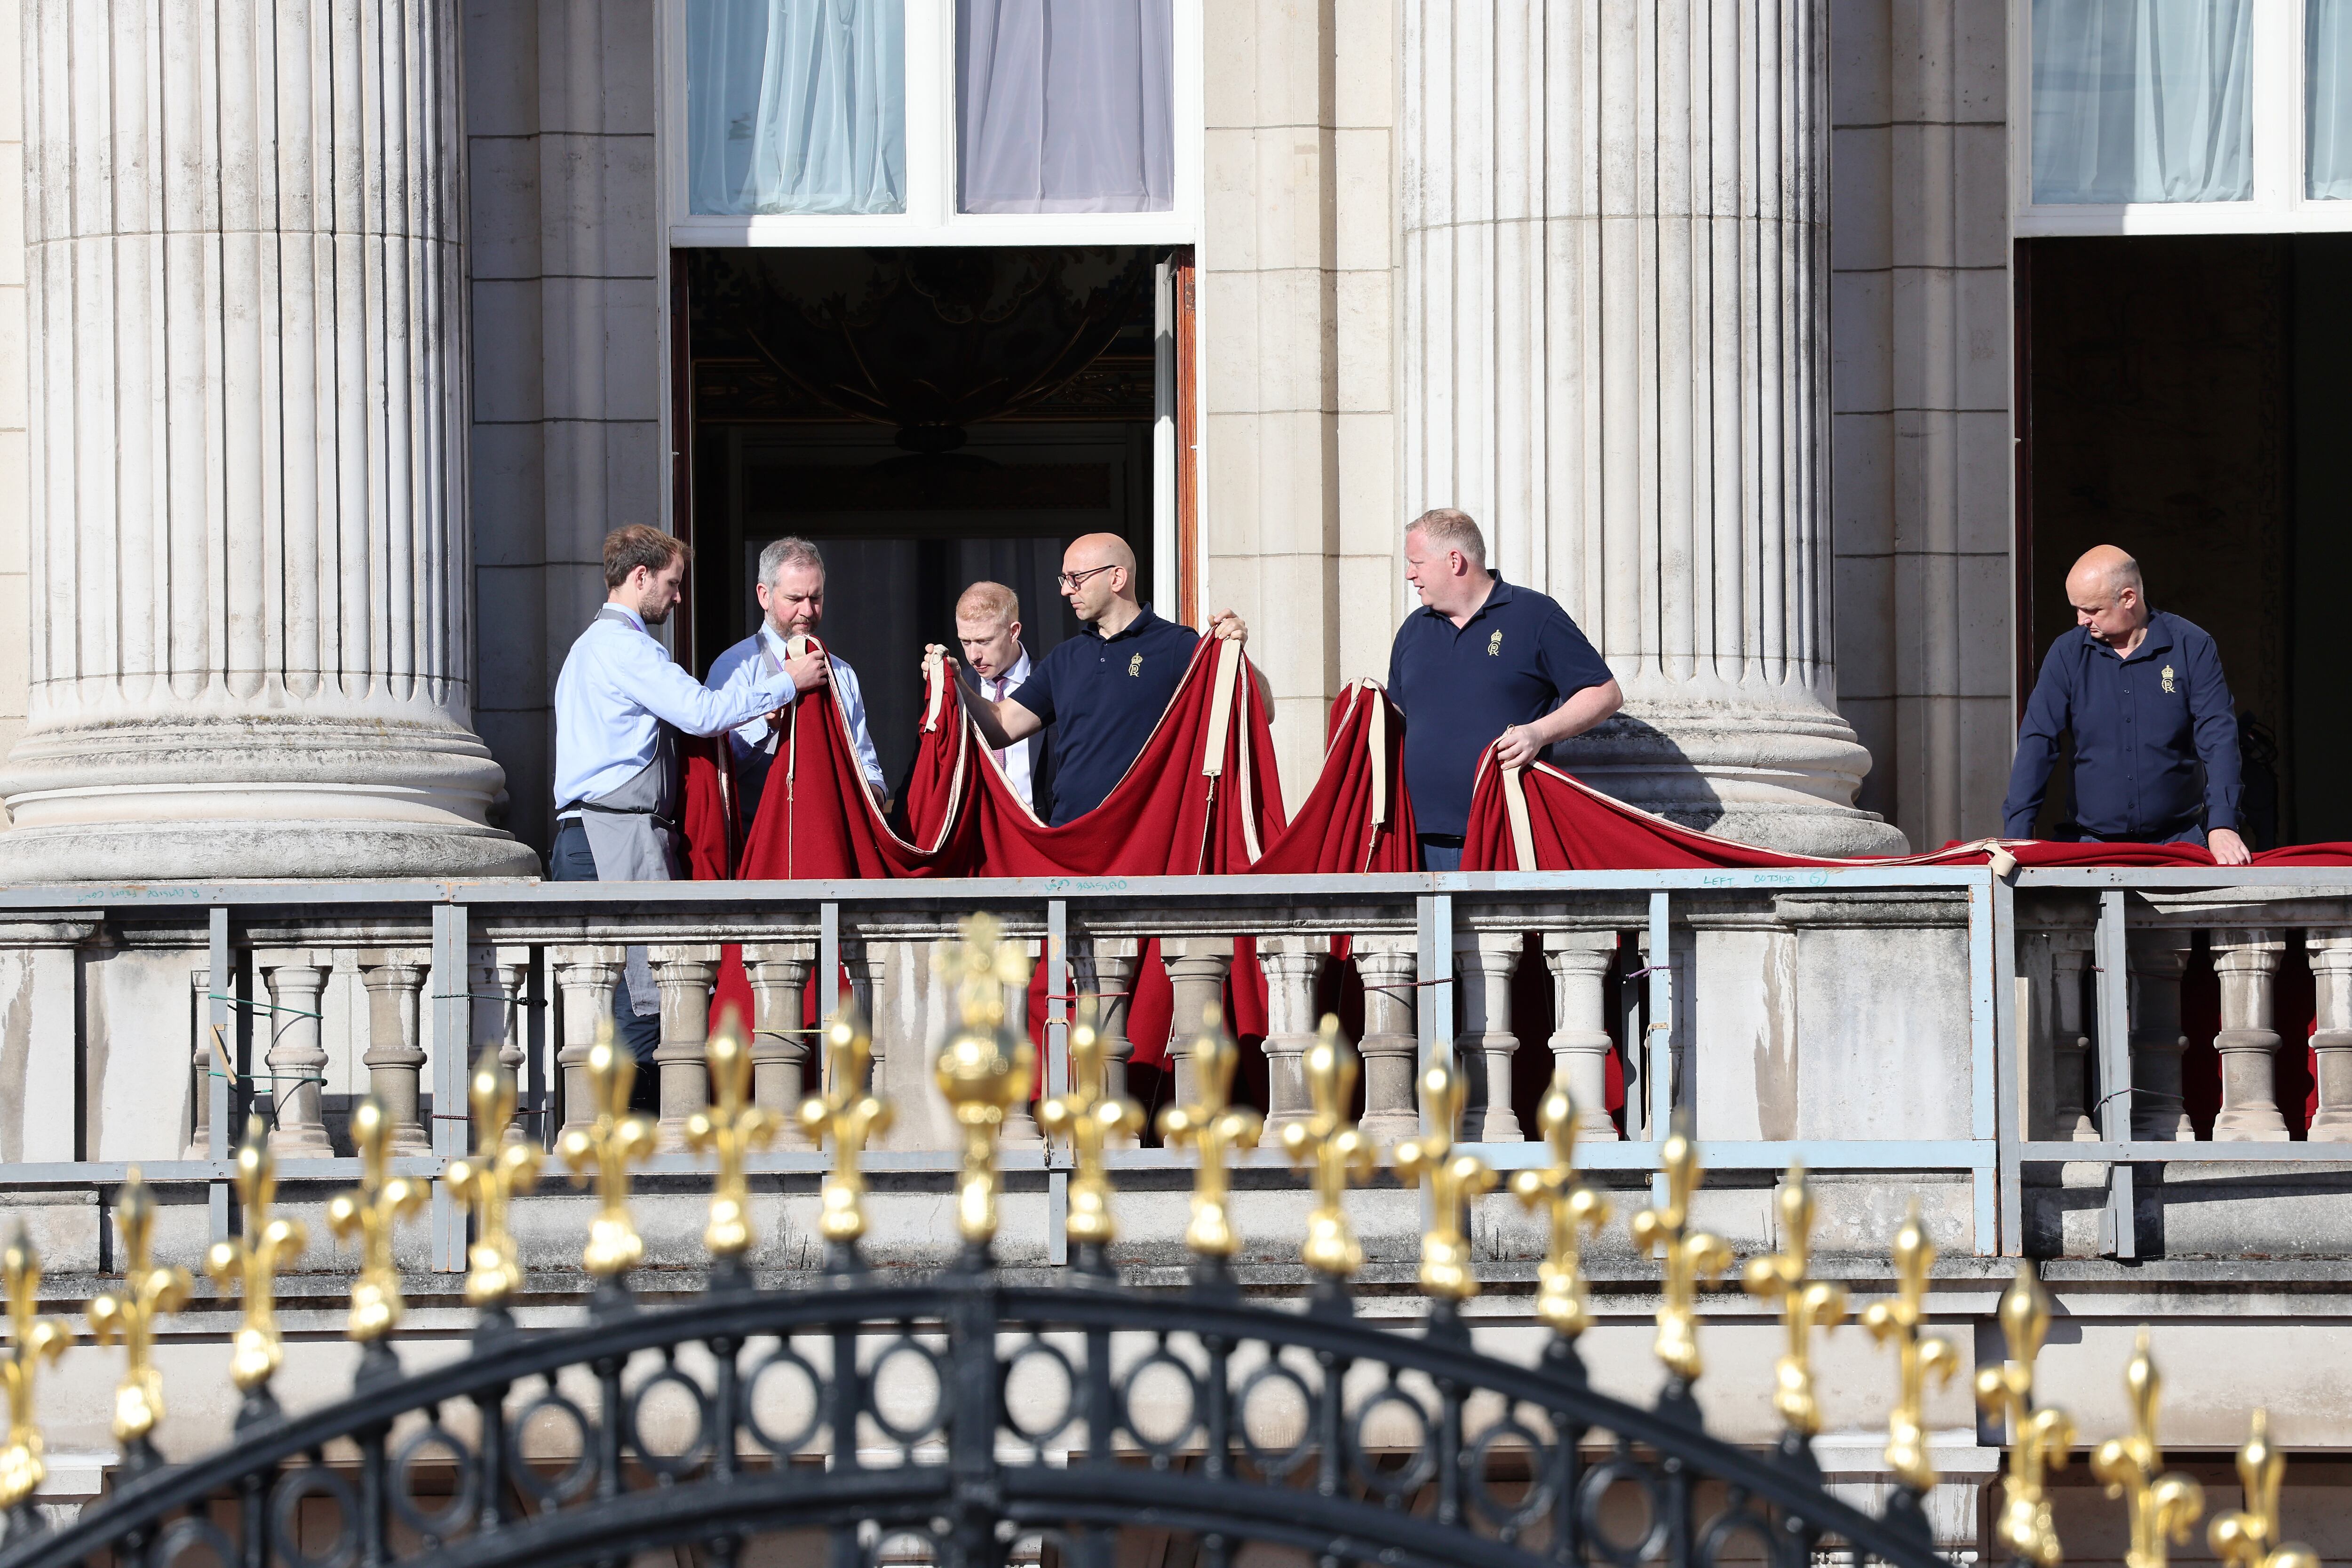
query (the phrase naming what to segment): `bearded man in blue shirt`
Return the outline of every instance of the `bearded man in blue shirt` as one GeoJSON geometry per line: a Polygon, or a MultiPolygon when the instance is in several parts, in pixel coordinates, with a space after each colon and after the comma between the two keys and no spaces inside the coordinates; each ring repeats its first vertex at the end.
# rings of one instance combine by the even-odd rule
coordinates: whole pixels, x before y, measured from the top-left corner
{"type": "Polygon", "coordinates": [[[2004,810],[2004,837],[2030,838],[2057,760],[2061,732],[2074,733],[2072,819],[2058,828],[2059,838],[2095,843],[2192,843],[2208,847],[2218,865],[2246,865],[2252,856],[2237,829],[2241,784],[2237,727],[2216,644],[2205,631],[2181,617],[2148,608],[2140,567],[2119,548],[2102,544],[2079,558],[2064,584],[2078,624],[2053,645],[2026,708],[2004,810]]]}

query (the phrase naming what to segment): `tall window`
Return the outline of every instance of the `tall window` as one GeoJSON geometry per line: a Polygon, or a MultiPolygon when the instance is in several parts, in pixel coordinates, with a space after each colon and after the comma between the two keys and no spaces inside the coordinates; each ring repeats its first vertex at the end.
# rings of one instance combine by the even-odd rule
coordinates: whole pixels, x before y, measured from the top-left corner
{"type": "Polygon", "coordinates": [[[2012,0],[2012,175],[2019,235],[2282,231],[2352,226],[2352,209],[2332,205],[2352,199],[2352,0],[2012,0]]]}
{"type": "Polygon", "coordinates": [[[899,213],[906,205],[905,0],[688,0],[687,30],[688,209],[701,215],[899,213]]]}

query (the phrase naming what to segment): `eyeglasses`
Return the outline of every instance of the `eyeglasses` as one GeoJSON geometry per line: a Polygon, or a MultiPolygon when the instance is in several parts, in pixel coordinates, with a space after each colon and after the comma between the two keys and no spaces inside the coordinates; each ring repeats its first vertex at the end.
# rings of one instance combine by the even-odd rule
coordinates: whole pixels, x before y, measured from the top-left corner
{"type": "Polygon", "coordinates": [[[1075,590],[1094,575],[1115,569],[1115,565],[1106,565],[1074,574],[1066,572],[1058,574],[1059,584],[1065,591],[1075,590]]]}

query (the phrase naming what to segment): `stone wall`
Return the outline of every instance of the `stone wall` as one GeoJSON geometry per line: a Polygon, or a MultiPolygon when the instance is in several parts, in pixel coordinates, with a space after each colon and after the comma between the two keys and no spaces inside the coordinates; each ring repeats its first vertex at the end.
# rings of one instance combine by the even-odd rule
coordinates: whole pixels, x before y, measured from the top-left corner
{"type": "MultiPolygon", "coordinates": [[[[0,476],[26,474],[28,467],[26,395],[26,278],[24,237],[21,37],[19,0],[0,0],[0,476]]],[[[23,729],[27,704],[29,657],[26,495],[22,484],[0,482],[0,755],[12,748],[23,729]]],[[[7,820],[0,806],[0,826],[7,820]]]]}

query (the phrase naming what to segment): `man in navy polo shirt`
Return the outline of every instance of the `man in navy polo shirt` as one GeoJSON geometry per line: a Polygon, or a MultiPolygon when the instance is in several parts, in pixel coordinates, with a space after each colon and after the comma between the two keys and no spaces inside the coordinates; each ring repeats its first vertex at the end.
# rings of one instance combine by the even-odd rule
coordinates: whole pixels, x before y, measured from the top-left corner
{"type": "Polygon", "coordinates": [[[2181,617],[2147,607],[2139,566],[2122,550],[2103,544],[2085,553],[2069,572],[2064,587],[2078,626],[2057,639],[2045,659],[2021,727],[2004,813],[2004,837],[2030,838],[2056,762],[2061,731],[2074,732],[2073,817],[2057,831],[2060,838],[2099,843],[2192,843],[2207,846],[2219,865],[2246,865],[2251,853],[2236,828],[2241,783],[2236,722],[2216,645],[2207,633],[2181,617]]]}
{"type": "Polygon", "coordinates": [[[1478,759],[1490,742],[1506,766],[1526,765],[1554,743],[1591,730],[1618,710],[1623,697],[1607,665],[1560,605],[1544,594],[1507,584],[1487,569],[1484,538],[1474,520],[1459,510],[1440,508],[1417,518],[1406,532],[1407,579],[1418,590],[1423,607],[1408,616],[1394,638],[1388,685],[1390,695],[1405,714],[1404,766],[1427,869],[1458,870],[1478,759]]]}
{"type": "MultiPolygon", "coordinates": [[[[1136,559],[1125,539],[1097,532],[1075,540],[1066,552],[1059,590],[1087,631],[1049,650],[1025,683],[1002,700],[991,701],[959,679],[956,686],[989,746],[1000,750],[1014,746],[1053,722],[1056,765],[1050,826],[1060,826],[1098,806],[1133,763],[1170,704],[1194,652],[1198,634],[1159,617],[1135,596],[1136,559]]],[[[1211,618],[1210,635],[1243,642],[1248,635],[1241,618],[1227,610],[1211,618]]],[[[1263,675],[1251,670],[1270,711],[1272,696],[1263,675]]]]}

